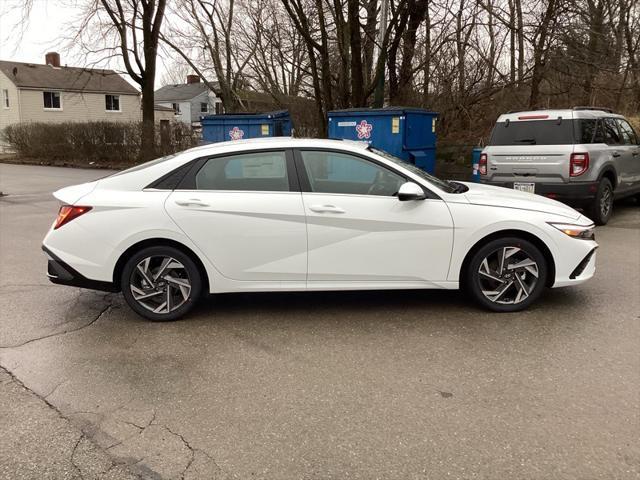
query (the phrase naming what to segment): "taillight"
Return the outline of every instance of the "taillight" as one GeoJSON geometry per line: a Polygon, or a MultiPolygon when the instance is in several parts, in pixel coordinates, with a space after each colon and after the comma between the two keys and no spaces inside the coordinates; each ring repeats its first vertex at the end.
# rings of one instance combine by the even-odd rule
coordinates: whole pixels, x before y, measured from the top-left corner
{"type": "Polygon", "coordinates": [[[89,206],[78,206],[64,205],[60,207],[56,221],[54,225],[54,229],[57,229],[74,219],[86,213],[93,208],[89,206]]]}
{"type": "Polygon", "coordinates": [[[487,154],[485,153],[481,153],[478,166],[478,170],[480,175],[487,175],[487,154]]]}
{"type": "Polygon", "coordinates": [[[570,176],[573,177],[579,176],[583,174],[588,170],[589,166],[589,153],[572,153],[570,157],[570,176]]]}

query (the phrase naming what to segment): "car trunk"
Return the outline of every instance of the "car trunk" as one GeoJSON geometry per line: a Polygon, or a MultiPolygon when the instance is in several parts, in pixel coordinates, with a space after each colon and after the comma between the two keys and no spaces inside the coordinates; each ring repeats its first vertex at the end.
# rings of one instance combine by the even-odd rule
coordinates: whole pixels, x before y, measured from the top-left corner
{"type": "Polygon", "coordinates": [[[487,172],[487,180],[500,182],[519,181],[546,182],[563,182],[563,178],[567,176],[570,156],[573,151],[573,145],[515,145],[511,146],[491,146],[486,149],[488,167],[487,172]]]}

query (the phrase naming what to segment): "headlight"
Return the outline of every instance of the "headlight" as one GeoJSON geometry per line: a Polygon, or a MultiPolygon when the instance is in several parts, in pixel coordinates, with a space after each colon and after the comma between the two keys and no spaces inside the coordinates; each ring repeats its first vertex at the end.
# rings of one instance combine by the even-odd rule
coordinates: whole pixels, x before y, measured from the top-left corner
{"type": "Polygon", "coordinates": [[[550,225],[566,234],[571,237],[579,239],[591,240],[595,240],[595,226],[592,224],[587,226],[570,224],[554,223],[548,223],[550,225]]]}

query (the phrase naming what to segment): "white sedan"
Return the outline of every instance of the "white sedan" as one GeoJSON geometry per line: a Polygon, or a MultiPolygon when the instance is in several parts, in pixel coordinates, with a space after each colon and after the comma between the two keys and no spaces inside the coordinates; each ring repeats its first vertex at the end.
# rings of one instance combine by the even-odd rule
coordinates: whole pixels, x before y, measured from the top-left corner
{"type": "Polygon", "coordinates": [[[487,309],[503,312],[516,311],[529,306],[547,288],[580,284],[594,275],[596,245],[592,221],[564,204],[533,194],[470,183],[441,181],[404,161],[359,142],[280,138],[210,144],[165,157],[90,183],[64,188],[54,193],[63,205],[42,246],[48,257],[48,276],[53,283],[110,291],[121,291],[132,310],[151,320],[174,320],[189,311],[204,292],[406,289],[456,289],[461,287],[487,309]]]}

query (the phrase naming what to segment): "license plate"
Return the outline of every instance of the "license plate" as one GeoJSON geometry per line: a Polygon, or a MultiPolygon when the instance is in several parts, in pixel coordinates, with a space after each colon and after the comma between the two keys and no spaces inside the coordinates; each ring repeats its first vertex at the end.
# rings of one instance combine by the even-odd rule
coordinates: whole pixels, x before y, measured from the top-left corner
{"type": "Polygon", "coordinates": [[[523,183],[515,182],[513,186],[514,190],[516,190],[525,192],[530,193],[535,193],[535,183],[523,183]]]}

